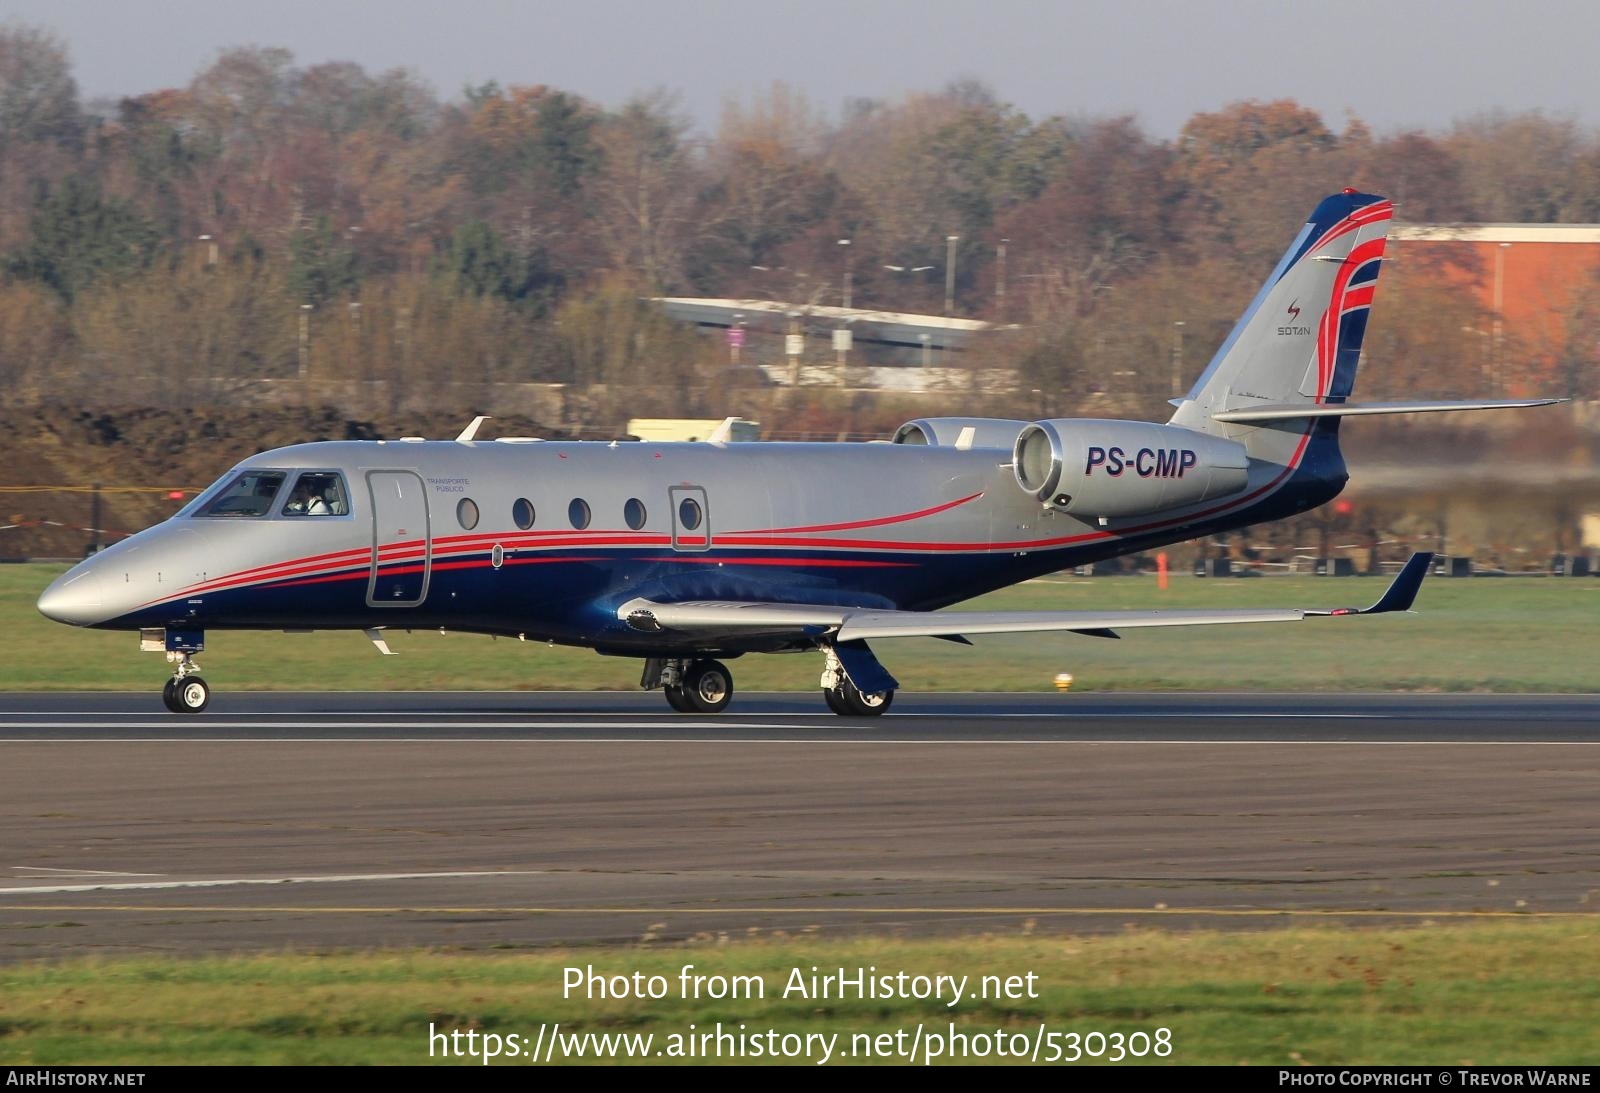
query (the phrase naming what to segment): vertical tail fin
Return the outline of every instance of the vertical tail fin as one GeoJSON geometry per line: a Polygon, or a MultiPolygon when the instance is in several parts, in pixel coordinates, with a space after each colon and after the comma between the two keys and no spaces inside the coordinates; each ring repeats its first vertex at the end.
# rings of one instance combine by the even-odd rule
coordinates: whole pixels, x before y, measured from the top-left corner
{"type": "Polygon", "coordinates": [[[1172,423],[1200,431],[1229,435],[1239,430],[1214,421],[1212,414],[1267,404],[1314,404],[1343,402],[1349,399],[1384,248],[1393,203],[1381,197],[1348,190],[1323,199],[1172,417],[1172,423]]]}

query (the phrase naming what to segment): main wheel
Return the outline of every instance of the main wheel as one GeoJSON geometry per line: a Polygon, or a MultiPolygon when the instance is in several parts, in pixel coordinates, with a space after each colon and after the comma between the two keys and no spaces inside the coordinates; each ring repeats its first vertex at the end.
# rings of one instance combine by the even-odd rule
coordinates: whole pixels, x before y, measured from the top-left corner
{"type": "Polygon", "coordinates": [[[846,716],[879,716],[890,708],[895,693],[893,689],[879,692],[862,692],[846,678],[835,693],[830,691],[830,695],[836,695],[837,705],[834,697],[830,697],[829,704],[836,712],[846,716]]]}
{"type": "Polygon", "coordinates": [[[703,713],[717,713],[725,709],[731,699],[734,689],[731,674],[723,664],[714,660],[695,661],[684,674],[683,693],[690,707],[690,712],[703,713]]]}
{"type": "Polygon", "coordinates": [[[172,685],[172,699],[168,706],[176,713],[198,713],[204,710],[209,703],[210,694],[208,685],[198,676],[187,676],[180,680],[173,680],[172,685]]]}
{"type": "Polygon", "coordinates": [[[676,711],[682,713],[690,713],[695,712],[695,708],[691,704],[688,696],[681,685],[667,685],[663,690],[668,703],[676,711]]]}
{"type": "Polygon", "coordinates": [[[850,712],[848,707],[845,703],[839,688],[823,688],[822,694],[830,710],[836,714],[846,717],[850,712]]]}

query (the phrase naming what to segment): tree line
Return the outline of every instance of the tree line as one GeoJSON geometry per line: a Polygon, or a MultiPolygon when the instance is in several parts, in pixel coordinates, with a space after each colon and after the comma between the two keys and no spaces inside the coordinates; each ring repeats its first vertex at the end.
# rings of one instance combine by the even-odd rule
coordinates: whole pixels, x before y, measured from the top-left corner
{"type": "MultiPolygon", "coordinates": [[[[641,299],[658,294],[774,299],[941,313],[949,280],[956,314],[1023,324],[972,362],[1021,370],[1016,414],[1069,412],[1093,391],[1133,408],[1159,404],[1197,372],[1316,199],[1345,184],[1394,197],[1406,221],[1600,222],[1600,137],[1569,120],[1535,113],[1473,117],[1442,131],[1377,134],[1353,117],[1336,126],[1294,101],[1242,102],[1192,116],[1175,140],[1152,139],[1133,117],[1028,116],[970,80],[894,101],[848,100],[835,119],[783,84],[728,103],[714,133],[697,134],[668,93],[645,94],[610,110],[557,87],[482,83],[446,100],[406,69],[375,73],[347,61],[299,67],[288,50],[256,46],[227,50],[183,87],[158,89],[110,103],[83,101],[64,45],[45,29],[0,26],[0,387],[13,405],[62,399],[111,405],[179,405],[227,400],[266,381],[340,380],[380,401],[432,386],[532,382],[650,386],[679,394],[665,412],[712,409],[726,351],[666,321],[641,299]]],[[[1396,264],[1375,315],[1362,396],[1482,394],[1475,370],[1489,320],[1470,296],[1439,281],[1420,262],[1396,264]]],[[[1565,393],[1593,398],[1600,316],[1579,305],[1551,370],[1565,393]]]]}

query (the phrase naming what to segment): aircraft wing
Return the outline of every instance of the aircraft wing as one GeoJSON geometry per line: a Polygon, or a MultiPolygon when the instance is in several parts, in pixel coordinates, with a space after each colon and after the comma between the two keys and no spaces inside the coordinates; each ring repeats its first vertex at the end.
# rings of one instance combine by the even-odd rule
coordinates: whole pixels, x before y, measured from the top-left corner
{"type": "Polygon", "coordinates": [[[711,635],[801,634],[842,643],[871,639],[912,636],[958,638],[966,635],[1058,631],[1115,636],[1114,630],[1150,627],[1298,621],[1310,617],[1383,613],[1409,610],[1432,561],[1432,553],[1414,553],[1380,599],[1368,608],[1296,609],[1230,609],[1012,612],[919,612],[781,603],[702,601],[660,603],[638,598],[619,607],[617,616],[637,630],[711,635]]]}

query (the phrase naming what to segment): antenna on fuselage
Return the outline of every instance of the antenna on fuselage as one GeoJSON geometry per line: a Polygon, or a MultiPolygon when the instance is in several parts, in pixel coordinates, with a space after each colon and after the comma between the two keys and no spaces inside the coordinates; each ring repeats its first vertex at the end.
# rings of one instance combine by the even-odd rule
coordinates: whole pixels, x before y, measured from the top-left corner
{"type": "Polygon", "coordinates": [[[491,415],[483,415],[475,417],[458,435],[455,440],[462,443],[469,442],[475,439],[478,430],[482,423],[489,419],[491,415]]]}

